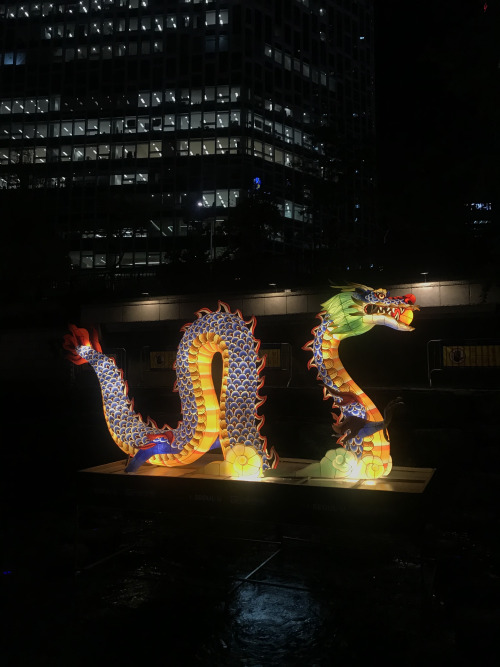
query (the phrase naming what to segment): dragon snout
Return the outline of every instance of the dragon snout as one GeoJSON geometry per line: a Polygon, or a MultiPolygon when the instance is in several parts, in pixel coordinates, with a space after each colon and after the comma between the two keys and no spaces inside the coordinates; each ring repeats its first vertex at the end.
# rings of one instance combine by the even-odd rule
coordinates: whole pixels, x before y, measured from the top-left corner
{"type": "Polygon", "coordinates": [[[414,295],[410,293],[405,295],[404,296],[403,298],[405,303],[411,305],[415,305],[416,299],[415,295],[414,295]]]}

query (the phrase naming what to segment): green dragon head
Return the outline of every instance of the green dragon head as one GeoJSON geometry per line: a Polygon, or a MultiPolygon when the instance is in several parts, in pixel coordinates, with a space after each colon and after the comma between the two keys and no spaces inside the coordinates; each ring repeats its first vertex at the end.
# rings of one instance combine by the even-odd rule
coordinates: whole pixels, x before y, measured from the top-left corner
{"type": "Polygon", "coordinates": [[[354,283],[348,286],[331,286],[335,289],[342,290],[321,305],[333,323],[332,332],[343,337],[359,335],[368,331],[376,325],[384,325],[400,331],[412,331],[411,323],[413,318],[413,311],[419,309],[415,302],[414,294],[408,294],[401,297],[391,297],[385,288],[374,289],[360,284],[354,283]]]}

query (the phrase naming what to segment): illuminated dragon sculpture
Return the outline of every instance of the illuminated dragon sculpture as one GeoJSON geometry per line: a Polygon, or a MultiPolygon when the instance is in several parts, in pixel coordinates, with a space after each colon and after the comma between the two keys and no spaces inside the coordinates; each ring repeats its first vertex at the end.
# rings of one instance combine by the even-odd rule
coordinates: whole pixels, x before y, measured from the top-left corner
{"type": "Polygon", "coordinates": [[[402,297],[391,297],[386,289],[373,289],[357,283],[347,287],[333,287],[342,290],[322,305],[324,309],[317,315],[321,322],[312,332],[314,338],[302,348],[312,352],[312,358],[307,366],[317,368],[317,378],[322,382],[325,401],[332,398],[334,405],[334,421],[333,428],[339,447],[328,451],[319,463],[308,466],[300,471],[300,476],[313,476],[358,479],[378,478],[390,474],[392,465],[387,427],[393,408],[402,401],[398,398],[388,404],[384,418],[366,394],[348,375],[339,357],[339,346],[343,339],[365,333],[377,325],[383,325],[401,331],[412,331],[413,310],[418,310],[414,295],[408,294],[402,297]]]}
{"type": "Polygon", "coordinates": [[[174,389],[179,391],[183,418],[175,429],[166,425],[160,428],[150,418],[145,422],[139,413],[134,412],[133,401],[129,400],[127,385],[114,360],[103,353],[96,335],[90,335],[86,329],[70,325],[70,333],[65,336],[64,345],[70,360],[76,364],[90,363],[97,376],[101,388],[105,419],[113,440],[130,458],[126,468],[127,472],[134,472],[145,462],[161,466],[173,467],[191,464],[212,448],[221,447],[224,460],[210,462],[202,469],[206,474],[235,477],[261,477],[264,471],[276,467],[278,458],[273,448],[268,452],[266,438],[261,436],[260,429],[265,419],[256,413],[265,400],[258,393],[265,381],[260,375],[266,360],[258,356],[260,342],[253,335],[256,321],[253,316],[247,323],[239,311],[232,313],[226,304],[220,301],[217,310],[202,309],[196,313],[198,319],[182,328],[183,335],[177,351],[175,366],[177,377],[174,389]],[[221,353],[223,366],[220,400],[216,394],[212,377],[212,359],[216,353],[221,353]]]}

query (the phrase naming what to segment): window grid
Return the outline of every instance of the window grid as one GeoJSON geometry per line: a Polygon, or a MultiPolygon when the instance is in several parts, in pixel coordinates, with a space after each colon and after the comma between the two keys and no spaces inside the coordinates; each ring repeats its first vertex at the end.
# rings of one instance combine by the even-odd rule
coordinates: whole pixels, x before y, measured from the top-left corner
{"type": "MultiPolygon", "coordinates": [[[[282,175],[276,178],[277,189],[285,189],[279,178],[288,178],[292,188],[301,180],[292,173],[322,175],[319,163],[323,152],[304,127],[304,123],[321,121],[320,116],[297,110],[297,82],[301,77],[307,85],[320,87],[321,104],[333,105],[331,93],[336,89],[333,69],[324,68],[273,40],[257,58],[264,71],[273,60],[275,71],[283,70],[283,78],[267,79],[262,97],[230,86],[197,87],[166,90],[143,90],[119,105],[116,100],[96,98],[94,113],[89,100],[81,100],[81,114],[76,113],[78,98],[45,97],[0,99],[0,162],[3,166],[0,187],[20,188],[20,180],[16,167],[20,164],[35,164],[27,187],[68,188],[70,184],[124,186],[156,192],[157,176],[165,178],[171,164],[184,165],[190,157],[205,156],[209,158],[200,169],[206,173],[214,162],[210,156],[240,155],[257,169],[282,175]],[[272,83],[286,86],[291,81],[290,91],[276,96],[278,103],[269,96],[272,83]],[[68,120],[70,110],[74,112],[72,121],[68,120]]],[[[40,39],[62,64],[71,60],[94,61],[131,58],[165,52],[158,60],[168,64],[168,40],[175,40],[174,32],[197,29],[205,33],[206,41],[200,40],[200,61],[203,53],[203,47],[218,50],[227,46],[224,27],[229,24],[231,13],[205,0],[182,0],[176,13],[163,12],[147,0],[67,0],[63,2],[5,2],[0,4],[0,17],[22,20],[36,16],[40,39]],[[116,8],[124,8],[120,14],[109,13],[116,8]],[[193,10],[193,5],[209,5],[193,10]]],[[[316,15],[324,38],[317,50],[326,53],[329,37],[325,10],[306,0],[295,0],[295,14],[302,4],[310,15],[316,15]]],[[[304,205],[282,198],[280,209],[285,219],[303,222],[307,219],[304,205]]],[[[359,83],[352,75],[352,99],[358,94],[359,105],[369,105],[358,93],[359,83]]],[[[353,111],[353,121],[361,132],[362,123],[368,122],[362,112],[353,111]]],[[[106,254],[92,255],[92,267],[106,266],[106,254]]],[[[354,58],[341,53],[337,58],[349,71],[354,58]]],[[[203,207],[218,205],[217,197],[203,194],[203,207]]],[[[170,225],[175,234],[186,233],[186,223],[170,225]]],[[[201,83],[208,80],[204,64],[199,66],[201,83]]],[[[169,184],[172,192],[162,194],[175,197],[175,185],[169,184]]],[[[252,26],[261,29],[256,18],[252,26]]],[[[158,220],[159,229],[164,230],[163,222],[158,220]]],[[[18,55],[12,55],[14,65],[18,55]]]]}

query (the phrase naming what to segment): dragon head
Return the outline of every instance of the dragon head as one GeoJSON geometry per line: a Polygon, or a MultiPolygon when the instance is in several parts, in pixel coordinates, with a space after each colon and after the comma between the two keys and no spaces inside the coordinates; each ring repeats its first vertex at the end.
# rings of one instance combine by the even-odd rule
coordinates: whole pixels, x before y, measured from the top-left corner
{"type": "Polygon", "coordinates": [[[413,319],[413,311],[418,310],[413,293],[398,297],[391,297],[385,288],[374,289],[360,284],[353,284],[345,287],[331,286],[335,289],[340,289],[341,291],[321,305],[332,321],[334,335],[352,336],[361,334],[366,332],[376,325],[383,325],[401,331],[410,331],[414,329],[410,325],[413,319]]]}

